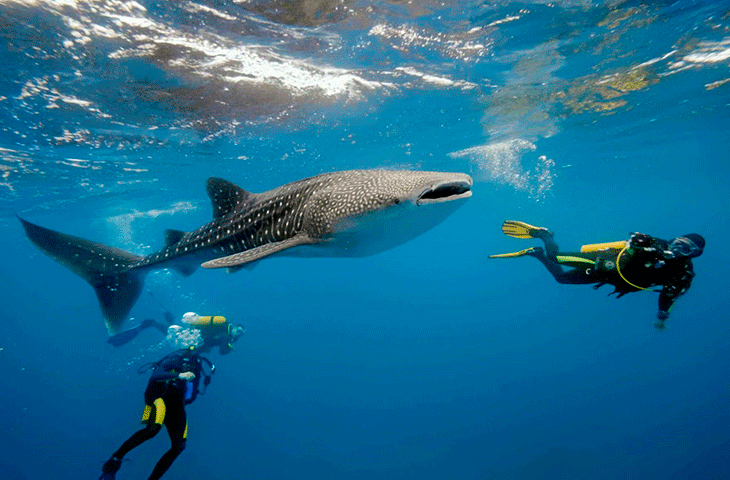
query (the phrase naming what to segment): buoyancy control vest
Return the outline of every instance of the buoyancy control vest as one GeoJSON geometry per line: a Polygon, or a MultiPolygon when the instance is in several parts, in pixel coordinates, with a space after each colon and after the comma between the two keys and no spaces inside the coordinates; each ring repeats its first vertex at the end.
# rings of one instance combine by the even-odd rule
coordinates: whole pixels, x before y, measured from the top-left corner
{"type": "Polygon", "coordinates": [[[191,349],[183,349],[172,353],[155,362],[144,365],[137,372],[142,373],[152,369],[153,371],[145,392],[145,404],[153,404],[154,399],[176,394],[183,395],[183,400],[185,405],[193,402],[198,394],[204,394],[206,389],[199,390],[200,379],[203,378],[204,388],[208,386],[216,367],[206,358],[201,356],[191,349]],[[184,372],[191,372],[196,376],[191,380],[180,379],[179,374],[184,372]],[[204,362],[208,367],[208,373],[203,368],[204,362]]]}

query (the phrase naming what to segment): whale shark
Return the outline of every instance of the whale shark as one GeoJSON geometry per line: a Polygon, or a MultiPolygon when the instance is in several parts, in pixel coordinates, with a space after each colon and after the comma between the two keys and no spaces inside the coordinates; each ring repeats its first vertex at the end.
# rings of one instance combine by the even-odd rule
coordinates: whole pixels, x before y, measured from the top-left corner
{"type": "Polygon", "coordinates": [[[145,257],[88,240],[41,227],[19,217],[27,236],[40,250],[90,283],[97,295],[108,332],[114,334],[124,322],[142,290],[145,276],[149,271],[168,268],[188,277],[198,268],[225,268],[233,272],[273,254],[306,257],[362,257],[376,254],[402,244],[432,228],[451,214],[471,196],[472,178],[467,174],[423,171],[374,169],[340,171],[322,174],[286,184],[262,193],[251,193],[221,178],[208,178],[207,191],[213,207],[213,220],[194,231],[166,230],[164,249],[145,257]]]}

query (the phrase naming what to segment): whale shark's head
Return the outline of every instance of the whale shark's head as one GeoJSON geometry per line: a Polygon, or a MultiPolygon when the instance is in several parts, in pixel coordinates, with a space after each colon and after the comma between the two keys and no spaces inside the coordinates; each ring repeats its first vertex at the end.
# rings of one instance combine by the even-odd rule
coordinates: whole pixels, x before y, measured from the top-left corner
{"type": "Polygon", "coordinates": [[[464,202],[459,202],[472,196],[471,189],[473,182],[469,175],[458,173],[426,172],[404,172],[407,178],[411,177],[412,187],[408,187],[408,181],[402,183],[399,187],[401,201],[409,201],[418,206],[441,203],[454,202],[451,206],[459,206],[464,202]]]}
{"type": "MultiPolygon", "coordinates": [[[[466,174],[438,172],[374,170],[361,172],[363,182],[360,185],[359,196],[366,210],[370,206],[374,210],[380,210],[394,204],[409,203],[416,206],[439,203],[453,202],[471,197],[472,178],[466,174]]],[[[339,184],[340,189],[347,189],[347,183],[339,184]]],[[[357,206],[357,199],[353,204],[357,206]]]]}
{"type": "Polygon", "coordinates": [[[328,251],[327,255],[350,256],[363,256],[375,254],[406,242],[437,225],[464,203],[471,195],[472,180],[470,176],[462,173],[376,170],[357,170],[333,173],[338,178],[317,192],[307,213],[309,230],[313,237],[320,239],[339,252],[328,251]]]}

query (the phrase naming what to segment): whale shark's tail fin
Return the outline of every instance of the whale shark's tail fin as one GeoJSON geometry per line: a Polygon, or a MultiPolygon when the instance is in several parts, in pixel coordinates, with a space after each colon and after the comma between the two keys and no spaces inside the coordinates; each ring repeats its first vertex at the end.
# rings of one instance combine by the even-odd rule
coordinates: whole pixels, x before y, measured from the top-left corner
{"type": "Polygon", "coordinates": [[[40,249],[56,261],[68,268],[91,284],[97,294],[109,334],[116,333],[141,293],[144,280],[144,270],[136,270],[132,268],[144,258],[115,248],[51,230],[34,224],[18,217],[29,239],[40,249]]]}

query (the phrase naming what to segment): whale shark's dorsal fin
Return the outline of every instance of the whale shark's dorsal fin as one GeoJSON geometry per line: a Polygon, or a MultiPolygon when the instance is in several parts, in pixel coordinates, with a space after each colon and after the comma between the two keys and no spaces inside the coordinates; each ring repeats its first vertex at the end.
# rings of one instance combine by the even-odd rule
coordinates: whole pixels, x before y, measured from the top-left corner
{"type": "Polygon", "coordinates": [[[256,194],[249,192],[226,180],[218,178],[212,177],[207,180],[207,192],[211,200],[213,207],[213,213],[215,219],[230,213],[238,204],[247,200],[256,194]]]}
{"type": "Polygon", "coordinates": [[[168,247],[176,243],[182,239],[186,232],[172,229],[168,229],[165,233],[165,246],[168,247]]]}

